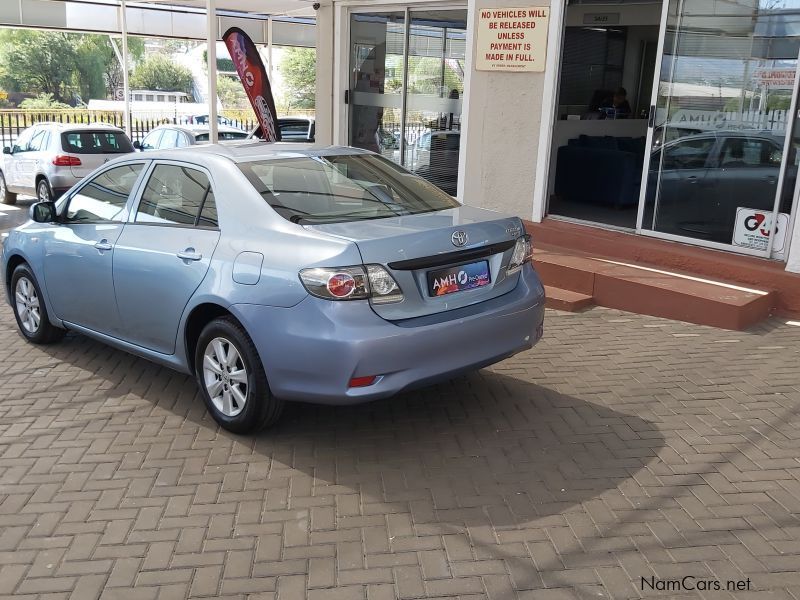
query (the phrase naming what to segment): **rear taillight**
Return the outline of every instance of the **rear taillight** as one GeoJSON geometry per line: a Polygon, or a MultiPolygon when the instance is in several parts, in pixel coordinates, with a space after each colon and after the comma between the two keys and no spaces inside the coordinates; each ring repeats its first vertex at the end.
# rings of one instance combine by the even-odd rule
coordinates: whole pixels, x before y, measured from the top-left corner
{"type": "Polygon", "coordinates": [[[521,269],[524,264],[530,262],[532,258],[532,244],[531,237],[528,233],[517,238],[507,270],[507,274],[511,274],[521,269]]]}
{"type": "Polygon", "coordinates": [[[66,155],[58,155],[52,160],[52,164],[56,166],[81,166],[81,161],[78,157],[66,155]]]}
{"type": "Polygon", "coordinates": [[[379,265],[367,265],[343,267],[303,269],[299,274],[302,283],[309,293],[317,297],[330,300],[358,300],[369,299],[376,304],[383,304],[402,301],[404,296],[397,283],[388,271],[379,265]]]}

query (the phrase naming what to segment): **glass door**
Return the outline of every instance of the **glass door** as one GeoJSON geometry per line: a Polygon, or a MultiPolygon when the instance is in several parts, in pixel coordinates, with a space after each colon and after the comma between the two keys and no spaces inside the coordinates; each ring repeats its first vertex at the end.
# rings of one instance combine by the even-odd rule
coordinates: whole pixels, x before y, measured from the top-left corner
{"type": "Polygon", "coordinates": [[[800,37],[800,0],[734,0],[727,2],[694,2],[690,0],[665,0],[661,39],[663,51],[654,88],[650,115],[649,154],[646,158],[637,227],[641,233],[764,256],[775,255],[783,241],[781,237],[788,223],[797,173],[797,141],[793,133],[800,37]],[[779,235],[770,235],[777,226],[779,235]]]}
{"type": "Polygon", "coordinates": [[[460,9],[440,9],[436,10],[410,10],[390,12],[351,12],[350,25],[349,140],[350,145],[374,151],[429,180],[451,195],[456,195],[457,186],[461,121],[461,104],[464,92],[467,11],[460,9]]]}

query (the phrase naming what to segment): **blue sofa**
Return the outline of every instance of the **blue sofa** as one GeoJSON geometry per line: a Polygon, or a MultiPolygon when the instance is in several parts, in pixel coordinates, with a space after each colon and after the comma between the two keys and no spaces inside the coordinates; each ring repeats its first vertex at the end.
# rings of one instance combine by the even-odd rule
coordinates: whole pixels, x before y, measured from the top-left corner
{"type": "Polygon", "coordinates": [[[582,135],[577,138],[570,139],[567,145],[558,148],[554,192],[559,198],[571,202],[609,206],[623,208],[638,204],[642,169],[645,151],[645,138],[582,135]]]}

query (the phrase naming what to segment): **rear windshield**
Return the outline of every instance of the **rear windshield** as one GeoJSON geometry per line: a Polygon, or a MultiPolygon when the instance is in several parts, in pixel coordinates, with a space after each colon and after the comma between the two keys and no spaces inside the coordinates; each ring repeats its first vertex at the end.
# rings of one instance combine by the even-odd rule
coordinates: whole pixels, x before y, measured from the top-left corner
{"type": "Polygon", "coordinates": [[[246,177],[278,214],[295,223],[319,224],[383,218],[443,210],[460,206],[455,199],[425,180],[406,171],[382,157],[370,155],[340,155],[268,160],[242,163],[238,165],[246,177]]]}
{"type": "Polygon", "coordinates": [[[66,132],[61,134],[62,147],[65,152],[76,154],[116,154],[129,153],[134,151],[131,141],[123,132],[102,131],[82,131],[66,132]]]}

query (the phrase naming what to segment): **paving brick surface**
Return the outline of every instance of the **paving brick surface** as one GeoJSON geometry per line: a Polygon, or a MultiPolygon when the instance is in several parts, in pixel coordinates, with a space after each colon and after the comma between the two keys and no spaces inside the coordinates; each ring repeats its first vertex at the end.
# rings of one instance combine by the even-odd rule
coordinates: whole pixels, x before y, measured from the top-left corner
{"type": "Polygon", "coordinates": [[[251,438],[222,432],[206,414],[192,380],[76,335],[52,347],[29,346],[17,335],[10,308],[1,306],[0,319],[0,598],[195,598],[322,599],[462,598],[466,599],[707,598],[800,598],[800,328],[776,319],[748,332],[730,332],[598,309],[578,315],[548,312],[545,338],[537,348],[477,374],[379,403],[345,408],[290,405],[280,426],[251,438]],[[720,581],[722,591],[680,590],[673,581],[688,576],[687,584],[720,581]],[[662,590],[642,589],[642,577],[662,590]]]}

